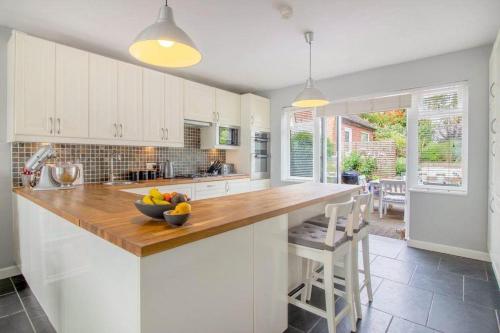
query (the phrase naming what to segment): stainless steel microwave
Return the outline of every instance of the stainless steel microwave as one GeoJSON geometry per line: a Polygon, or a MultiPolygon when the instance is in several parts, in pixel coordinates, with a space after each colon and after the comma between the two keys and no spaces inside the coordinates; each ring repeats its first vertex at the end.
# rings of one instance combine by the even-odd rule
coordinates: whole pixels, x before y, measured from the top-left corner
{"type": "Polygon", "coordinates": [[[235,127],[216,126],[217,128],[217,145],[226,146],[238,146],[240,145],[239,128],[235,127]]]}
{"type": "Polygon", "coordinates": [[[223,149],[235,149],[239,148],[240,144],[240,128],[238,127],[225,126],[216,124],[212,124],[208,127],[201,129],[201,149],[210,149],[214,148],[223,149]]]}

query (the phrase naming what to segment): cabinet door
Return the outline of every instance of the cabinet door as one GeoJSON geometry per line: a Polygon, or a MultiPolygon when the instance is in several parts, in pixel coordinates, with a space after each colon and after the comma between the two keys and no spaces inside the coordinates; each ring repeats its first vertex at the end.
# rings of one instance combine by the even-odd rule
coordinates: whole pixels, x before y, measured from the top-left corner
{"type": "Polygon", "coordinates": [[[253,96],[252,107],[252,112],[251,119],[252,127],[256,129],[266,131],[270,131],[270,102],[268,99],[258,96],[253,96]]]}
{"type": "Polygon", "coordinates": [[[195,197],[194,199],[198,200],[217,197],[224,196],[226,193],[226,181],[211,181],[213,182],[195,183],[195,197]]]}
{"type": "Polygon", "coordinates": [[[163,142],[165,138],[164,113],[165,115],[165,76],[163,73],[147,69],[143,69],[143,113],[144,135],[144,141],[154,141],[163,142]]]}
{"type": "Polygon", "coordinates": [[[183,79],[169,75],[165,75],[165,117],[166,139],[168,143],[179,145],[183,145],[184,141],[184,90],[183,79]]]}
{"type": "Polygon", "coordinates": [[[89,105],[89,57],[87,52],[82,51],[58,44],[56,47],[56,110],[56,119],[55,134],[58,136],[84,138],[88,137],[89,105]]]}
{"type": "Polygon", "coordinates": [[[235,180],[228,180],[227,183],[227,194],[235,194],[249,192],[250,190],[250,179],[239,179],[235,180]]]}
{"type": "Polygon", "coordinates": [[[55,43],[15,32],[15,65],[14,104],[15,134],[39,136],[49,136],[54,134],[55,102],[55,43]]]}
{"type": "Polygon", "coordinates": [[[229,126],[241,126],[241,117],[240,113],[241,107],[241,100],[240,95],[230,92],[219,89],[216,89],[216,113],[217,119],[219,124],[229,126]]]}
{"type": "Polygon", "coordinates": [[[125,140],[142,140],[142,84],[142,68],[137,66],[121,62],[118,62],[118,112],[119,138],[125,140]]]}
{"type": "Polygon", "coordinates": [[[215,88],[194,82],[185,80],[184,83],[184,118],[186,119],[205,122],[215,122],[215,88]]]}
{"type": "Polygon", "coordinates": [[[117,107],[117,61],[91,53],[89,56],[89,133],[91,138],[96,139],[117,139],[118,134],[117,107]]]}

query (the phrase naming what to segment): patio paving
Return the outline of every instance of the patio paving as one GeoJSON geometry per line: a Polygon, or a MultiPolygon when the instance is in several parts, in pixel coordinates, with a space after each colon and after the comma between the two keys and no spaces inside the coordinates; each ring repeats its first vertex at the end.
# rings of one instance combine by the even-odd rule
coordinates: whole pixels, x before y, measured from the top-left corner
{"type": "Polygon", "coordinates": [[[404,208],[402,207],[393,206],[387,210],[387,214],[385,214],[381,220],[376,206],[374,212],[371,213],[369,223],[370,221],[370,234],[386,237],[397,239],[402,239],[400,230],[404,229],[404,223],[403,219],[404,215],[404,208]]]}

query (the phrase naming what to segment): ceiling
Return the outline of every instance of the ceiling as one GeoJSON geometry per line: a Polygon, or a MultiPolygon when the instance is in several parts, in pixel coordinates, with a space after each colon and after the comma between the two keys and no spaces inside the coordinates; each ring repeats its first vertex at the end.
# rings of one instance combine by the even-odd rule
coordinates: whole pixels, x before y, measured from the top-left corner
{"type": "MultiPolygon", "coordinates": [[[[204,57],[201,63],[191,68],[166,71],[176,75],[239,92],[273,89],[304,82],[307,76],[308,50],[303,35],[304,30],[312,30],[316,33],[313,48],[313,78],[319,79],[412,60],[492,43],[500,26],[500,0],[282,0],[170,0],[168,4],[173,8],[178,25],[189,34],[201,50],[204,57]],[[277,8],[279,3],[286,3],[293,7],[294,13],[288,20],[282,19],[277,8]]],[[[135,62],[128,52],[128,46],[139,32],[154,21],[162,0],[0,0],[0,24],[61,43],[131,62],[135,62]]]]}

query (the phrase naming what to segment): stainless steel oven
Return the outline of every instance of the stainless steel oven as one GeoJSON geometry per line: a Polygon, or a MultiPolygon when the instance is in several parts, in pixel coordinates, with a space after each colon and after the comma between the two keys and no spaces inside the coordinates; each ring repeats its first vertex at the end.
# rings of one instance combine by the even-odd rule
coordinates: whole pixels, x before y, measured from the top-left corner
{"type": "Polygon", "coordinates": [[[268,132],[252,132],[252,137],[251,152],[252,156],[251,163],[251,179],[263,179],[270,178],[270,133],[268,132]]]}

